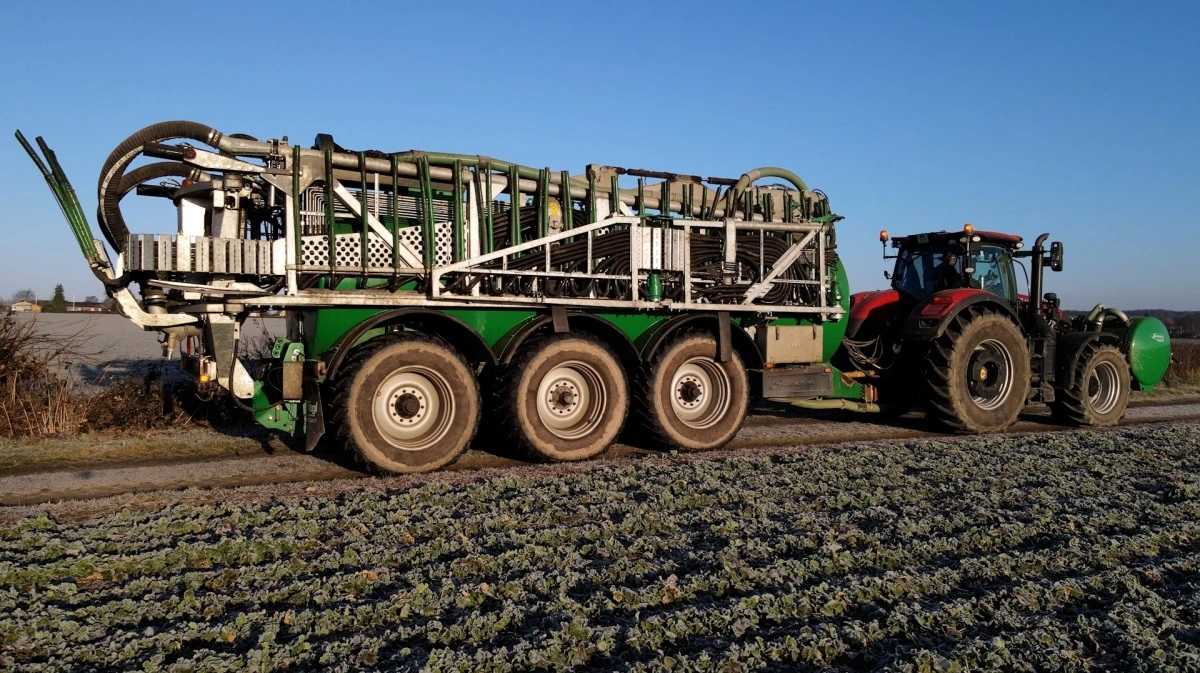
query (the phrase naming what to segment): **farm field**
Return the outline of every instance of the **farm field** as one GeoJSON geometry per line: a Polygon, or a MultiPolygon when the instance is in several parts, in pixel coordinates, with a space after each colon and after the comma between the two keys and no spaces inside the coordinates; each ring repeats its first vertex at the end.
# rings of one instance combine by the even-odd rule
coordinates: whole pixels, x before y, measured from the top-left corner
{"type": "Polygon", "coordinates": [[[736,452],[722,458],[666,455],[629,464],[570,466],[471,475],[444,473],[392,489],[353,485],[327,495],[240,488],[212,501],[127,510],[75,523],[39,514],[0,527],[0,668],[19,670],[443,670],[614,669],[691,671],[814,670],[1197,670],[1200,656],[1200,423],[1174,423],[1103,431],[881,442],[736,452]]]}

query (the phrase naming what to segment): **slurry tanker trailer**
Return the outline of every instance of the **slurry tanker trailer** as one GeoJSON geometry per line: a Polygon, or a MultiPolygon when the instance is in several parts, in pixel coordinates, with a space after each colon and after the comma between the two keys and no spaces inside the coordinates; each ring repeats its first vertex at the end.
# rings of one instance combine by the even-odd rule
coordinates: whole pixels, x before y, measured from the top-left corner
{"type": "Polygon", "coordinates": [[[309,451],[326,435],[378,472],[418,472],[447,466],[469,446],[484,416],[497,436],[544,460],[567,461],[596,457],[625,429],[644,443],[687,450],[717,449],[734,438],[754,398],[787,400],[801,407],[877,412],[920,401],[935,420],[965,431],[997,431],[1012,423],[1028,401],[1049,401],[1062,419],[1085,424],[1116,423],[1132,387],[1149,388],[1161,378],[1170,351],[1161,324],[1102,308],[1076,324],[1061,318],[1056,300],[1034,301],[1016,294],[1012,260],[1032,256],[1031,294],[1038,296],[1043,266],[1061,269],[1061,246],[1020,252],[1020,238],[969,230],[900,237],[892,290],[851,296],[836,245],[835,215],[826,196],[789,170],[767,166],[730,179],[590,164],[581,174],[529,167],[481,155],[346,150],[322,133],[310,147],[219,132],[199,123],[176,121],[150,125],[119,144],[104,164],[97,184],[99,242],[52,150],[38,137],[39,152],[16,133],[50,185],[92,270],[124,316],[144,329],[160,331],[167,351],[179,350],[185,372],[222,387],[262,424],[300,438],[309,451]],[[130,233],[120,203],[130,194],[169,199],[178,211],[175,234],[130,233]],[[251,312],[284,310],[287,327],[264,367],[248,366],[241,325],[251,312]],[[930,272],[953,251],[959,255],[955,287],[933,287],[930,272]],[[1000,283],[982,284],[983,258],[1000,283]]]}

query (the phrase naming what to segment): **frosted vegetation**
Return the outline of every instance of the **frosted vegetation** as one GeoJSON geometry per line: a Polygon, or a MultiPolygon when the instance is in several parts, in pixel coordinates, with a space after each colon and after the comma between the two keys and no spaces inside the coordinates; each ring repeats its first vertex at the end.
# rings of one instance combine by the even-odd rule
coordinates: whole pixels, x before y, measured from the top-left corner
{"type": "Polygon", "coordinates": [[[788,670],[799,665],[846,670],[1074,669],[1193,670],[1200,659],[1200,424],[1178,423],[1110,431],[857,444],[706,459],[654,459],[545,478],[527,470],[456,484],[439,481],[392,493],[360,491],[332,499],[306,498],[118,513],[84,523],[59,523],[39,514],[0,529],[0,668],[51,671],[122,669],[189,671],[359,669],[456,671],[550,669],[788,670]]]}

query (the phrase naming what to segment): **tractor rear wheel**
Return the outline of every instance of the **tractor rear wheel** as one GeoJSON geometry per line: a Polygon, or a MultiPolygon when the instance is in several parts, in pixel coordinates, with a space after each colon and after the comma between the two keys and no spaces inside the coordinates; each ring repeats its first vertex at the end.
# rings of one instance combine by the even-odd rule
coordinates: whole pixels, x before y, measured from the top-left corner
{"type": "Polygon", "coordinates": [[[481,402],[478,383],[471,369],[459,353],[439,339],[418,333],[406,332],[374,339],[356,349],[347,359],[345,372],[333,383],[333,425],[344,447],[371,470],[383,473],[409,473],[436,470],[456,460],[468,446],[479,423],[481,402]]]}
{"type": "Polygon", "coordinates": [[[628,387],[623,367],[611,350],[598,340],[587,336],[563,335],[542,338],[523,348],[510,368],[506,368],[499,392],[502,420],[512,440],[522,449],[533,456],[552,461],[575,461],[589,459],[603,452],[615,441],[624,424],[629,406],[628,387]]]}
{"type": "Polygon", "coordinates": [[[639,424],[653,442],[665,447],[693,451],[718,449],[729,442],[742,426],[749,404],[747,370],[736,352],[725,362],[717,362],[718,343],[711,334],[693,332],[684,334],[662,347],[640,382],[638,413],[639,424]]]}
{"type": "Polygon", "coordinates": [[[927,380],[927,408],[930,417],[955,430],[977,433],[1001,431],[1013,424],[1026,403],[1030,380],[1030,371],[1028,350],[1024,337],[1018,327],[1004,316],[988,312],[983,313],[965,312],[954,319],[941,337],[937,338],[930,347],[927,380]]]}
{"type": "Polygon", "coordinates": [[[1122,354],[1116,347],[1093,341],[1084,346],[1072,379],[1064,382],[1056,391],[1055,402],[1050,405],[1053,417],[1078,425],[1102,427],[1116,425],[1124,415],[1129,401],[1131,376],[1128,364],[1122,354]]]}

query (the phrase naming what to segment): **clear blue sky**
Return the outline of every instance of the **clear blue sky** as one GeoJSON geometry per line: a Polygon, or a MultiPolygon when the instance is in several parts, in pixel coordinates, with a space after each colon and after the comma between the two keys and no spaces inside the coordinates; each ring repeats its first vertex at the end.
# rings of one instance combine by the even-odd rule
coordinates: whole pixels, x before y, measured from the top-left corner
{"type": "MultiPolygon", "coordinates": [[[[1200,310],[1200,2],[1172,2],[890,2],[414,3],[298,2],[7,3],[0,29],[0,128],[44,136],[57,151],[89,214],[95,213],[95,178],[106,156],[126,136],[152,122],[181,118],[262,138],[286,135],[307,146],[317,132],[331,132],[343,147],[394,151],[414,148],[482,154],[579,173],[588,162],[732,177],[763,164],[788,167],[825,192],[843,216],[838,241],[856,291],[885,285],[877,231],[908,232],[957,228],[965,222],[1032,238],[1045,231],[1066,244],[1066,268],[1047,282],[1070,309],[1107,305],[1200,310]]],[[[100,294],[43,182],[14,140],[0,141],[0,296],[29,286],[45,297],[61,281],[69,297],[100,294]]],[[[133,231],[168,232],[175,226],[170,204],[156,201],[127,208],[133,231]]]]}

